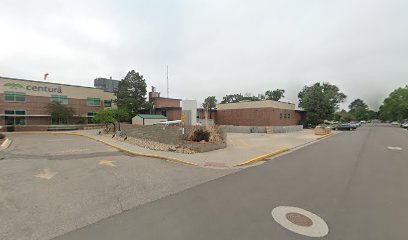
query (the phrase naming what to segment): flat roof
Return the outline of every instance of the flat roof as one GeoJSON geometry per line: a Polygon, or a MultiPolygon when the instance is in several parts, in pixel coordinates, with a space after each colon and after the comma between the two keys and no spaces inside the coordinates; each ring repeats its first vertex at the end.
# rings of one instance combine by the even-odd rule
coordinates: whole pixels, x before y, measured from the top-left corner
{"type": "Polygon", "coordinates": [[[258,101],[243,101],[235,103],[231,103],[217,104],[217,110],[226,110],[239,109],[260,108],[273,108],[289,110],[295,110],[295,104],[291,103],[277,101],[269,100],[262,100],[258,101]]]}
{"type": "Polygon", "coordinates": [[[80,87],[84,88],[97,89],[101,90],[100,88],[84,86],[74,85],[58,83],[53,82],[49,82],[45,80],[42,81],[36,80],[23,79],[15,78],[0,76],[0,78],[10,80],[26,81],[30,82],[43,83],[43,84],[45,83],[59,85],[65,86],[80,87]]]}
{"type": "Polygon", "coordinates": [[[162,115],[158,115],[144,114],[137,114],[139,115],[135,115],[138,116],[144,119],[166,119],[168,118],[162,115]]]}

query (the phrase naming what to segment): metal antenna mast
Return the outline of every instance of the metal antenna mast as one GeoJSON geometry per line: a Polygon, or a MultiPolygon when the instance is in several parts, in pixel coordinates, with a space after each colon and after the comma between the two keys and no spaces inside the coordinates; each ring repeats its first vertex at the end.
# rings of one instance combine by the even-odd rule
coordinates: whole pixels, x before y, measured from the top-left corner
{"type": "Polygon", "coordinates": [[[167,66],[167,96],[169,99],[169,86],[168,73],[168,64],[167,66]]]}

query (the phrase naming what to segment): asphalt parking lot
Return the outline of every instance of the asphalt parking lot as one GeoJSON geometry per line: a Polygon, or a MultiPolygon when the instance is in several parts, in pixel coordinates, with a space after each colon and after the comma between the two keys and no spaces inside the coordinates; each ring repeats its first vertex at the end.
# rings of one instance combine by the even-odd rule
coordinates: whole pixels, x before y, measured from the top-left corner
{"type": "Polygon", "coordinates": [[[0,239],[48,239],[87,225],[142,204],[158,199],[220,177],[236,171],[230,170],[207,169],[183,165],[156,159],[129,155],[101,143],[80,136],[61,134],[10,134],[11,146],[0,153],[0,239]]]}

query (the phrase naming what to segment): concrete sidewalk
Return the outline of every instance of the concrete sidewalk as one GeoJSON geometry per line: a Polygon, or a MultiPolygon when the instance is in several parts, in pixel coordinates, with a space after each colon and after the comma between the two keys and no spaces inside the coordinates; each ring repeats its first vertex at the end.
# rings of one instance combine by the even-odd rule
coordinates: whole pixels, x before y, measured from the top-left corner
{"type": "Polygon", "coordinates": [[[218,168],[222,168],[243,167],[255,164],[260,164],[262,160],[267,159],[282,153],[317,140],[323,137],[315,135],[313,130],[303,130],[298,132],[286,133],[264,134],[254,134],[228,133],[227,138],[227,148],[204,153],[188,154],[152,150],[141,147],[119,140],[97,134],[98,130],[84,130],[80,131],[69,132],[88,137],[124,151],[133,154],[151,157],[160,158],[171,161],[203,167],[218,168]]]}

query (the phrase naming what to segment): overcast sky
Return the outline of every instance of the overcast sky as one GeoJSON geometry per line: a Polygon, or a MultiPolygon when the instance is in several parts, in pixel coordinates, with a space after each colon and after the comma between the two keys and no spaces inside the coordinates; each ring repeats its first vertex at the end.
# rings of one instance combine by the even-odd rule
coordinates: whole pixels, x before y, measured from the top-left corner
{"type": "Polygon", "coordinates": [[[206,96],[215,95],[220,102],[225,94],[249,92],[256,95],[270,89],[286,89],[285,100],[297,103],[297,94],[304,86],[320,81],[327,81],[337,85],[348,97],[343,107],[356,98],[361,98],[375,109],[392,90],[408,84],[408,0],[402,0],[249,0],[245,1],[231,0],[198,1],[194,0],[143,1],[95,0],[0,0],[0,76],[37,80],[41,80],[45,72],[49,72],[49,81],[76,85],[93,86],[93,78],[111,76],[115,79],[122,79],[129,70],[133,69],[144,75],[148,86],[154,85],[166,97],[166,65],[169,64],[170,97],[203,100],[206,96]]]}

